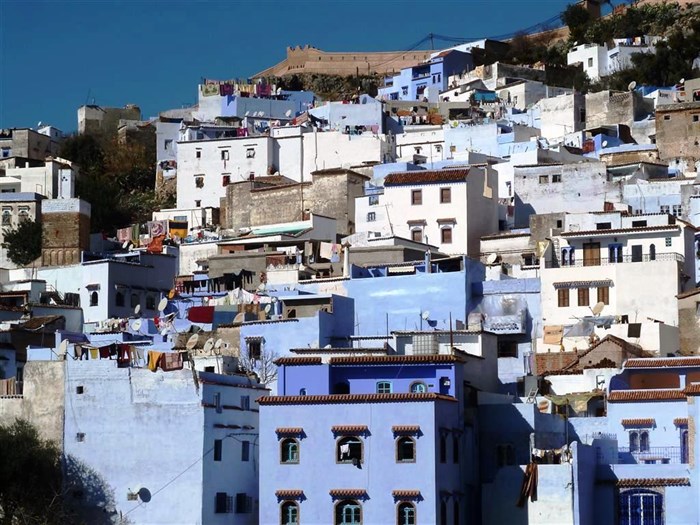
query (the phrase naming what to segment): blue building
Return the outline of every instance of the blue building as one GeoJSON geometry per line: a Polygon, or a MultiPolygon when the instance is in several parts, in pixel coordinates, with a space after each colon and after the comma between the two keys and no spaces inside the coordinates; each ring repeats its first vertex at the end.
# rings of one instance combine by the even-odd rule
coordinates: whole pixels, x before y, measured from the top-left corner
{"type": "Polygon", "coordinates": [[[425,97],[430,102],[437,102],[439,93],[446,90],[448,86],[448,78],[452,75],[469,71],[474,67],[471,53],[452,50],[447,50],[433,56],[430,60],[412,67],[402,69],[398,75],[391,77],[385,78],[385,87],[378,89],[378,97],[385,100],[422,101],[425,97]]]}
{"type": "Polygon", "coordinates": [[[301,523],[364,524],[467,523],[475,487],[472,427],[465,425],[465,410],[459,400],[464,398],[462,375],[463,359],[458,352],[452,355],[394,355],[372,356],[348,352],[347,356],[324,358],[315,356],[291,357],[279,359],[279,395],[260,399],[260,523],[289,525],[301,523]]]}

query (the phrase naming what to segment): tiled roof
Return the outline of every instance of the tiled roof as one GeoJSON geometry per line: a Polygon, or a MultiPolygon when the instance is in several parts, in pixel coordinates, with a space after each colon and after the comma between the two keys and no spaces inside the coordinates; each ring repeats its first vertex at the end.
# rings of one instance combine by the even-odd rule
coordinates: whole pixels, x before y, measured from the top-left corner
{"type": "Polygon", "coordinates": [[[335,434],[358,434],[365,433],[369,430],[367,425],[335,425],[331,427],[331,431],[335,434]]]}
{"type": "Polygon", "coordinates": [[[384,184],[386,186],[406,184],[423,184],[447,182],[458,182],[465,181],[469,173],[470,169],[422,170],[409,171],[405,172],[391,173],[385,177],[384,184]]]}
{"type": "Polygon", "coordinates": [[[376,352],[385,352],[387,351],[385,347],[333,347],[329,348],[291,348],[289,351],[293,353],[297,353],[301,354],[306,353],[353,353],[376,352]]]}
{"type": "Polygon", "coordinates": [[[574,237],[587,236],[606,235],[626,233],[673,231],[678,231],[680,228],[676,225],[665,225],[663,226],[654,226],[630,228],[608,229],[595,230],[577,231],[565,232],[560,234],[561,237],[574,237]]]}
{"type": "Polygon", "coordinates": [[[688,418],[675,418],[674,421],[674,425],[678,427],[683,426],[688,426],[688,418]]]}
{"type": "Polygon", "coordinates": [[[358,403],[401,402],[436,401],[440,400],[456,402],[457,401],[455,397],[434,393],[389,393],[385,394],[342,394],[320,395],[294,396],[263,396],[256,401],[261,405],[281,405],[294,404],[298,405],[313,404],[345,404],[358,403]]]}
{"type": "Polygon", "coordinates": [[[655,426],[655,420],[652,418],[629,418],[627,419],[622,419],[620,423],[624,426],[635,427],[640,427],[655,426]]]}
{"type": "Polygon", "coordinates": [[[627,479],[621,479],[617,480],[616,485],[618,487],[628,488],[647,487],[672,486],[690,486],[690,478],[629,478],[627,479]]]}
{"type": "Polygon", "coordinates": [[[448,363],[461,362],[461,359],[453,355],[447,354],[421,354],[419,355],[374,355],[352,356],[333,357],[329,360],[332,365],[354,364],[365,364],[369,363],[376,364],[399,364],[422,363],[448,363]]]}
{"type": "Polygon", "coordinates": [[[282,357],[275,360],[275,364],[280,365],[294,366],[295,365],[317,365],[322,363],[322,359],[319,357],[282,357]]]}
{"type": "Polygon", "coordinates": [[[341,489],[331,489],[329,492],[330,495],[335,498],[355,498],[366,497],[367,493],[365,489],[355,488],[345,488],[341,489]]]}
{"type": "Polygon", "coordinates": [[[685,389],[684,392],[689,395],[699,395],[700,393],[700,384],[695,383],[695,384],[688,385],[685,389]]]}
{"type": "Polygon", "coordinates": [[[626,368],[656,368],[675,367],[696,366],[700,366],[700,357],[678,357],[674,358],[649,358],[629,359],[624,366],[626,368]]]}
{"type": "Polygon", "coordinates": [[[276,497],[281,498],[298,498],[303,497],[304,494],[302,489],[280,489],[275,492],[276,497]]]}
{"type": "Polygon", "coordinates": [[[303,433],[303,428],[299,427],[280,427],[276,429],[276,433],[279,435],[299,435],[303,433]]]}
{"type": "Polygon", "coordinates": [[[646,390],[621,390],[609,392],[608,401],[611,402],[651,401],[662,401],[683,400],[687,398],[683,391],[675,389],[648,389],[646,390]]]}
{"type": "Polygon", "coordinates": [[[18,326],[18,328],[23,329],[28,329],[32,330],[42,328],[46,325],[54,322],[64,317],[61,315],[52,315],[50,316],[40,316],[34,317],[28,320],[21,325],[18,326]]]}
{"type": "Polygon", "coordinates": [[[403,498],[407,499],[414,498],[419,498],[421,495],[420,490],[410,490],[404,489],[402,490],[392,490],[392,494],[394,498],[403,498]]]}
{"type": "Polygon", "coordinates": [[[392,427],[392,433],[409,434],[416,434],[420,432],[420,425],[396,425],[392,427]]]}

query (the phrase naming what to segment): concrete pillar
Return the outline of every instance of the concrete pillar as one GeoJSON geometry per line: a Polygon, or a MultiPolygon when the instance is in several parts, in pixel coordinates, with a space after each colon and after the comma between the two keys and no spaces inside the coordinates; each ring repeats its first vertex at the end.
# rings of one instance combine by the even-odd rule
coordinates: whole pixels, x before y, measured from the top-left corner
{"type": "Polygon", "coordinates": [[[350,243],[346,242],[346,243],[342,245],[344,249],[343,254],[343,278],[350,278],[350,243]]]}
{"type": "Polygon", "coordinates": [[[430,250],[426,250],[425,255],[425,273],[430,273],[432,272],[431,265],[431,254],[430,250]]]}

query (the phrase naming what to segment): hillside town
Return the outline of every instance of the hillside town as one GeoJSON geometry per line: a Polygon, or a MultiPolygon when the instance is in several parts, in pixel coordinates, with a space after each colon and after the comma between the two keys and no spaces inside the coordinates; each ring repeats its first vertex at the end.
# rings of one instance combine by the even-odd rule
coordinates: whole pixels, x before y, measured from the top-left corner
{"type": "MultiPolygon", "coordinates": [[[[203,79],[192,87],[198,103],[146,117],[135,102],[109,108],[92,103],[78,107],[76,135],[51,127],[0,129],[0,426],[30,427],[60,454],[60,496],[41,506],[54,509],[57,521],[27,521],[20,512],[22,498],[0,490],[2,523],[325,525],[574,525],[687,525],[700,523],[700,48],[687,68],[695,74],[654,85],[635,75],[642,58],[668,51],[668,34],[615,35],[602,44],[573,40],[575,27],[562,27],[566,63],[554,69],[544,61],[516,63],[512,58],[518,39],[484,39],[431,50],[366,53],[326,52],[309,45],[288,47],[285,60],[247,79],[203,79]],[[129,163],[127,152],[143,152],[151,200],[129,217],[110,208],[108,179],[98,179],[87,149],[91,143],[129,163]],[[382,79],[376,89],[358,87],[335,98],[291,85],[290,77],[327,74],[351,80],[365,72],[382,79]]],[[[699,6],[686,2],[671,7],[676,20],[700,20],[699,6]]],[[[587,0],[576,5],[593,20],[601,18],[601,1],[587,0]]],[[[138,182],[119,179],[126,196],[138,182]]]]}

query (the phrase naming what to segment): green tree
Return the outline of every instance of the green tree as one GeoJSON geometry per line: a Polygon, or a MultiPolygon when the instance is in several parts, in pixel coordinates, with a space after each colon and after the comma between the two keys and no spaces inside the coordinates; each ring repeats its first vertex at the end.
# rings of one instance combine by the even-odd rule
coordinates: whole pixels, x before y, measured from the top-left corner
{"type": "Polygon", "coordinates": [[[22,267],[30,265],[34,261],[41,255],[42,243],[42,228],[41,224],[33,220],[25,219],[20,222],[16,229],[6,228],[3,230],[4,240],[1,246],[6,249],[8,258],[15,264],[22,267]]]}
{"type": "Polygon", "coordinates": [[[63,509],[61,455],[57,446],[51,442],[41,439],[37,429],[25,420],[17,420],[10,425],[0,427],[0,523],[8,525],[21,524],[39,524],[43,525],[67,523],[63,509]]]}
{"type": "Polygon", "coordinates": [[[585,43],[585,34],[592,21],[592,17],[589,11],[579,4],[570,4],[561,14],[561,19],[563,23],[569,27],[570,35],[570,39],[572,42],[585,43]]]}

